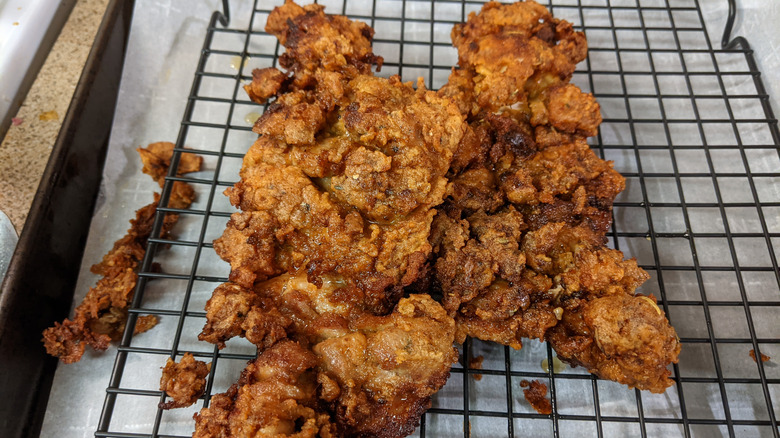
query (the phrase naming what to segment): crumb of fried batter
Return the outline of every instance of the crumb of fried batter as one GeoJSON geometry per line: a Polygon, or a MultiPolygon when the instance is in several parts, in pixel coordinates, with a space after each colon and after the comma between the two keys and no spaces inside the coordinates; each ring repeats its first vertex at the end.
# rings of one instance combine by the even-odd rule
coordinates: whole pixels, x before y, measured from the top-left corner
{"type": "MultiPolygon", "coordinates": [[[[100,262],[91,267],[91,272],[103,276],[88,292],[81,304],[76,307],[73,319],[66,319],[43,331],[43,342],[48,354],[58,357],[64,363],[73,363],[80,360],[87,345],[96,350],[105,350],[112,340],[118,340],[124,330],[127,319],[127,307],[132,299],[138,276],[136,271],[145,254],[147,241],[151,234],[160,194],[154,193],[154,202],[137,210],[126,235],[114,243],[113,247],[100,262]]],[[[169,142],[157,142],[138,150],[146,172],[162,186],[173,152],[174,144],[169,142]]],[[[169,205],[175,208],[187,208],[194,198],[194,190],[188,184],[177,181],[171,194],[169,205]]],[[[180,159],[180,173],[198,171],[202,161],[201,157],[186,153],[180,159]]],[[[157,323],[157,317],[152,314],[137,317],[134,333],[146,332],[157,323]]],[[[178,219],[177,214],[166,214],[159,237],[166,238],[178,219]]]]}
{"type": "MultiPolygon", "coordinates": [[[[149,144],[146,148],[137,148],[136,150],[140,155],[143,165],[142,172],[150,176],[162,187],[166,176],[170,167],[173,154],[174,144],[170,142],[157,142],[149,144]]],[[[199,171],[202,165],[203,160],[201,156],[190,153],[181,153],[177,168],[177,175],[181,175],[199,171]]]]}
{"type": "Polygon", "coordinates": [[[206,380],[211,368],[211,364],[196,360],[192,354],[188,352],[184,354],[179,363],[177,363],[169,357],[163,369],[160,381],[160,390],[165,392],[172,400],[159,404],[159,408],[165,410],[190,406],[195,403],[200,396],[204,393],[206,386],[206,380]]]}
{"type": "MultiPolygon", "coordinates": [[[[477,370],[482,369],[484,358],[482,355],[478,355],[478,356],[470,358],[469,363],[469,368],[473,370],[477,370]]],[[[482,374],[470,374],[476,381],[480,381],[482,378],[482,374]]]]}
{"type": "MultiPolygon", "coordinates": [[[[756,354],[754,348],[749,351],[750,358],[751,357],[754,362],[757,362],[757,359],[756,354]]],[[[762,362],[766,362],[770,360],[772,358],[771,357],[762,353],[760,354],[761,360],[762,362]]]]}
{"type": "Polygon", "coordinates": [[[548,415],[552,413],[552,406],[550,401],[547,397],[547,389],[548,391],[547,385],[537,380],[530,381],[526,380],[522,380],[519,385],[524,388],[523,392],[525,398],[534,409],[539,413],[544,415],[548,415]]]}

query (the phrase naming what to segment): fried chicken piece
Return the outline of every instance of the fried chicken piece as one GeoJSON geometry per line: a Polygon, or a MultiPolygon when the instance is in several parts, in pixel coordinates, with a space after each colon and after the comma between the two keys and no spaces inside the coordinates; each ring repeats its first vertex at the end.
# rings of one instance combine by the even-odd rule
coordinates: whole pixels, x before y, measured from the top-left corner
{"type": "Polygon", "coordinates": [[[679,339],[660,308],[655,303],[654,297],[635,294],[636,288],[650,277],[637,265],[634,259],[624,260],[622,252],[604,247],[602,237],[584,226],[572,227],[562,223],[551,223],[525,236],[522,245],[528,267],[553,279],[556,287],[549,292],[557,295],[553,303],[563,309],[561,322],[547,331],[547,338],[561,360],[575,366],[582,366],[598,376],[644,390],[659,393],[674,383],[669,379],[671,373],[666,367],[671,363],[677,363],[680,349],[679,339]]]}
{"type": "Polygon", "coordinates": [[[342,87],[344,83],[361,75],[372,75],[372,66],[376,64],[377,70],[381,69],[383,58],[372,53],[373,29],[361,22],[350,20],[343,16],[325,14],[323,5],[312,4],[301,7],[290,0],[286,0],[284,5],[274,8],[268,18],[265,30],[278,38],[281,44],[286,47],[286,51],[279,59],[280,66],[289,71],[289,75],[274,67],[252,70],[253,81],[244,88],[251,100],[262,105],[271,97],[281,93],[299,91],[315,88],[325,89],[342,87]]]}
{"type": "MultiPolygon", "coordinates": [[[[453,361],[457,361],[457,351],[453,348],[454,324],[440,305],[426,295],[413,295],[400,301],[393,312],[386,316],[376,316],[360,311],[357,306],[342,304],[339,283],[329,282],[321,288],[307,282],[304,276],[283,275],[256,285],[253,291],[245,290],[238,293],[246,300],[267,300],[259,307],[231,306],[237,314],[250,314],[254,312],[281,314],[293,323],[286,328],[288,335],[302,346],[309,345],[314,357],[319,400],[322,405],[319,412],[329,412],[339,431],[339,436],[372,437],[400,437],[411,433],[419,422],[419,418],[430,405],[430,397],[445,384],[453,361]]],[[[286,351],[290,341],[283,340],[272,343],[265,339],[255,339],[262,352],[259,361],[272,351],[286,351]]],[[[243,417],[244,413],[232,412],[229,416],[243,417]]]]}
{"type": "Polygon", "coordinates": [[[530,1],[506,5],[490,2],[451,32],[454,45],[458,48],[460,69],[452,72],[449,83],[438,92],[443,96],[460,100],[459,109],[468,117],[469,127],[454,154],[446,203],[435,218],[431,239],[436,256],[434,273],[446,310],[455,318],[460,341],[468,335],[520,348],[523,337],[549,340],[564,361],[587,368],[601,377],[657,392],[672,384],[666,365],[677,361],[680,346],[675,333],[650,297],[635,296],[635,289],[649,277],[633,260],[624,260],[621,252],[606,248],[604,235],[611,225],[612,201],[625,186],[625,180],[589,148],[584,137],[595,134],[601,121],[599,107],[591,95],[568,83],[575,64],[585,58],[586,46],[583,33],[573,31],[569,23],[552,18],[542,6],[530,1]]]}
{"type": "Polygon", "coordinates": [[[217,287],[212,296],[206,304],[207,322],[198,338],[217,345],[221,349],[225,347],[225,341],[237,336],[243,336],[262,349],[268,348],[277,342],[287,337],[287,329],[292,323],[291,319],[281,314],[269,298],[264,298],[257,294],[233,283],[226,283],[217,287]]]}
{"type": "Polygon", "coordinates": [[[481,211],[465,219],[459,219],[460,211],[452,210],[449,215],[441,211],[435,218],[431,237],[437,256],[434,267],[435,276],[443,294],[442,302],[444,307],[456,320],[458,342],[464,342],[466,336],[497,342],[518,349],[522,346],[521,338],[543,339],[547,329],[557,323],[550,297],[546,293],[553,284],[547,277],[537,275],[525,269],[525,254],[520,250],[518,241],[526,227],[520,214],[511,206],[506,210],[490,216],[481,211]]]}
{"type": "Polygon", "coordinates": [[[259,104],[264,104],[270,98],[279,93],[288,77],[279,70],[273,67],[259,69],[252,70],[252,82],[244,86],[244,89],[251,100],[259,104]]]}
{"type": "Polygon", "coordinates": [[[544,415],[548,415],[552,413],[552,406],[550,401],[547,397],[547,386],[543,382],[536,380],[531,381],[523,380],[519,384],[523,389],[524,397],[537,412],[544,415]]]}
{"type": "Polygon", "coordinates": [[[454,46],[458,49],[460,70],[453,71],[448,84],[443,87],[442,93],[462,101],[460,108],[474,114],[483,111],[491,112],[510,107],[529,118],[533,126],[550,123],[555,129],[592,135],[601,120],[598,106],[590,95],[567,83],[575,69],[575,64],[583,60],[588,52],[584,34],[573,30],[571,23],[553,18],[547,9],[532,0],[512,4],[486,3],[478,14],[471,13],[467,22],[454,26],[451,35],[454,46]],[[577,111],[589,111],[587,116],[577,111]]]}
{"type": "Polygon", "coordinates": [[[165,392],[172,400],[159,404],[160,409],[166,409],[180,408],[190,406],[195,403],[200,396],[204,393],[206,386],[206,378],[210,371],[211,365],[201,361],[195,360],[193,355],[187,351],[183,356],[180,362],[176,363],[173,359],[169,358],[164,366],[160,383],[160,390],[165,392]]]}
{"type": "Polygon", "coordinates": [[[306,270],[310,282],[321,286],[322,276],[338,277],[377,314],[385,313],[395,304],[402,288],[418,278],[431,249],[427,239],[434,212],[432,208],[442,202],[447,182],[445,176],[455,147],[464,129],[462,117],[453,104],[418,85],[417,91],[397,77],[386,79],[360,75],[335,94],[329,89],[319,93],[299,91],[282,95],[256,123],[255,132],[262,134],[245,156],[240,181],[226,191],[232,204],[243,210],[232,216],[222,237],[213,242],[217,254],[231,264],[230,281],[250,289],[253,283],[287,272],[306,270]],[[323,100],[332,103],[322,107],[323,100]]]}
{"type": "MultiPolygon", "coordinates": [[[[145,148],[138,148],[135,150],[139,153],[143,165],[142,172],[152,177],[162,188],[173,158],[173,150],[175,146],[172,142],[156,142],[150,144],[145,148]]],[[[199,171],[202,165],[202,157],[191,153],[180,154],[176,170],[178,176],[199,171]]]]}
{"type": "MultiPolygon", "coordinates": [[[[96,350],[105,350],[112,340],[118,340],[124,331],[127,315],[127,307],[132,299],[138,276],[136,271],[145,254],[147,241],[151,234],[160,195],[154,193],[154,202],[136,211],[136,217],[130,221],[131,226],[125,236],[115,242],[113,248],[104,256],[102,261],[92,266],[90,271],[103,277],[88,292],[81,304],[76,307],[73,319],[66,319],[43,331],[43,340],[47,353],[60,358],[63,363],[73,363],[79,361],[88,345],[96,350]]],[[[144,166],[143,170],[162,186],[173,152],[174,143],[160,142],[138,149],[144,166]]],[[[186,208],[194,198],[194,189],[185,183],[176,181],[168,204],[175,208],[186,208]]],[[[186,153],[181,156],[178,173],[199,171],[202,157],[186,153]]],[[[150,329],[158,322],[155,315],[139,316],[136,322],[134,333],[140,333],[150,329]]],[[[160,234],[160,238],[166,238],[178,220],[178,215],[170,213],[165,215],[160,234]]]]}
{"type": "Polygon", "coordinates": [[[419,423],[422,413],[430,407],[430,397],[446,383],[451,365],[457,360],[457,351],[453,348],[454,324],[441,307],[429,297],[422,295],[413,295],[401,300],[390,315],[382,317],[365,314],[345,324],[329,326],[320,336],[327,337],[312,348],[320,361],[318,380],[322,384],[321,397],[335,414],[336,421],[345,428],[347,436],[373,437],[399,437],[411,434],[419,423]]]}
{"type": "Polygon", "coordinates": [[[216,438],[283,437],[296,438],[319,437],[326,438],[339,436],[328,414],[323,411],[317,398],[316,355],[292,340],[285,340],[271,347],[249,363],[238,382],[225,393],[211,397],[209,408],[203,408],[195,417],[196,427],[193,438],[216,438]]]}

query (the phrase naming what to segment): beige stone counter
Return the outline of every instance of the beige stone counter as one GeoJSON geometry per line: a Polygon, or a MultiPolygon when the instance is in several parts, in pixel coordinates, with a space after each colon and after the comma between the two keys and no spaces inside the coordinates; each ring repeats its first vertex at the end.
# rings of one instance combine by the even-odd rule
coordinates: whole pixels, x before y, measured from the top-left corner
{"type": "Polygon", "coordinates": [[[0,146],[0,208],[9,216],[17,231],[21,231],[28,215],[29,209],[78,81],[109,0],[79,0],[76,4],[15,118],[0,146]]]}

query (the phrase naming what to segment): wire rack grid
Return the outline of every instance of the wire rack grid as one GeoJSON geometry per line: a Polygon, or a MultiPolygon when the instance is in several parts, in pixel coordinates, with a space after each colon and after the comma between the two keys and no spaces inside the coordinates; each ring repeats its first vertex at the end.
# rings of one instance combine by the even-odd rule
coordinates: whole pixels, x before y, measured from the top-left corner
{"type": "MultiPolygon", "coordinates": [[[[780,279],[777,255],[780,249],[780,135],[749,46],[743,38],[729,40],[735,4],[720,47],[710,38],[698,0],[553,0],[548,6],[556,17],[569,20],[589,38],[589,59],[579,65],[572,81],[598,98],[605,118],[598,136],[591,139],[591,146],[627,178],[627,188],[615,202],[610,244],[637,260],[652,276],[640,291],[655,294],[684,343],[679,363],[672,366],[675,385],[662,395],[639,392],[595,377],[580,369],[539,366],[543,359],[554,364],[554,352],[545,344],[528,341],[520,351],[471,339],[462,346],[461,360],[423,418],[415,436],[499,437],[504,436],[779,436],[777,424],[780,370],[776,363],[751,360],[750,349],[780,359],[780,326],[775,315],[780,305],[780,279]],[[520,381],[541,380],[549,386],[553,414],[539,415],[524,401],[520,381]],[[470,358],[482,356],[482,367],[472,367],[470,358]]],[[[211,245],[234,210],[220,193],[237,180],[243,154],[256,137],[251,131],[251,120],[264,109],[250,102],[241,89],[255,67],[274,66],[282,49],[263,29],[267,15],[277,3],[255,1],[247,11],[228,11],[228,0],[223,0],[223,11],[212,14],[161,202],[165,206],[173,180],[193,184],[200,199],[188,210],[159,208],[154,236],[164,213],[180,214],[174,241],[151,238],[95,437],[187,437],[193,429],[192,414],[207,404],[211,395],[228,389],[256,350],[250,343],[235,338],[221,351],[196,339],[205,321],[204,304],[218,284],[227,280],[229,266],[217,258],[211,245]],[[212,363],[206,395],[192,408],[164,412],[156,407],[166,396],[156,388],[159,368],[169,356],[178,360],[185,351],[212,363]],[[205,170],[194,177],[174,177],[179,155],[184,145],[204,158],[205,170]],[[137,315],[157,315],[161,322],[151,333],[132,336],[137,315]],[[160,263],[163,272],[153,272],[152,263],[160,263]],[[160,297],[177,296],[175,304],[160,297]]],[[[458,57],[449,40],[450,27],[481,7],[482,2],[415,0],[373,1],[325,0],[326,11],[365,21],[376,30],[374,51],[386,58],[380,75],[400,74],[405,81],[421,76],[432,89],[442,86],[458,57]]]]}

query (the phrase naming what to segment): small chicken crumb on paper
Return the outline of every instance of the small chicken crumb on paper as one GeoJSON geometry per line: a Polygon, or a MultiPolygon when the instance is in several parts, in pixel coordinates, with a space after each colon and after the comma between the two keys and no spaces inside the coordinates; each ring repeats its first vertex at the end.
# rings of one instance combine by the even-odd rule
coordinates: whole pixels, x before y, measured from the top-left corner
{"type": "Polygon", "coordinates": [[[523,392],[525,398],[538,413],[548,415],[552,413],[551,401],[547,397],[547,386],[540,381],[534,380],[535,381],[522,380],[519,385],[524,388],[523,392]]]}
{"type": "MultiPolygon", "coordinates": [[[[484,358],[482,355],[477,355],[479,356],[473,357],[469,360],[469,368],[472,369],[482,369],[484,358]]],[[[473,378],[478,381],[482,379],[482,374],[472,374],[473,378]]]]}
{"type": "Polygon", "coordinates": [[[177,363],[169,357],[165,366],[164,365],[160,383],[160,390],[165,391],[172,400],[158,405],[162,409],[169,409],[187,407],[195,403],[200,396],[204,393],[206,386],[206,380],[211,368],[211,363],[195,360],[193,354],[186,352],[179,363],[177,363]]]}
{"type": "MultiPolygon", "coordinates": [[[[758,362],[757,361],[756,353],[754,349],[751,349],[749,352],[750,357],[752,358],[754,362],[758,362]]],[[[760,354],[761,360],[762,362],[766,362],[770,360],[772,358],[771,357],[762,353],[760,354]]]]}

